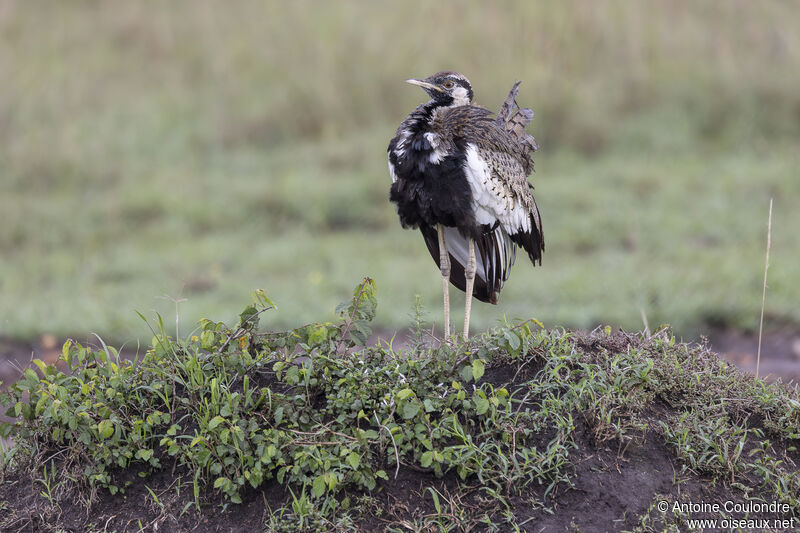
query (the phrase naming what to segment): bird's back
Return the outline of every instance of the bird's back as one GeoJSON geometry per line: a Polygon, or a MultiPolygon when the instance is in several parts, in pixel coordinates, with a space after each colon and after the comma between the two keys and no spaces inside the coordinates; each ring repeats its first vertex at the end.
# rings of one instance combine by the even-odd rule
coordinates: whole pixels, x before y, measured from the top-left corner
{"type": "Polygon", "coordinates": [[[534,169],[532,154],[538,147],[533,137],[524,130],[534,114],[530,109],[518,109],[514,100],[519,84],[515,84],[496,118],[488,109],[477,106],[463,106],[441,110],[434,114],[430,129],[439,136],[441,145],[448,147],[465,146],[466,159],[465,166],[475,206],[484,209],[485,213],[476,217],[479,224],[485,224],[490,217],[505,225],[507,233],[513,236],[521,230],[530,237],[515,239],[525,249],[532,261],[540,263],[544,244],[540,216],[532,192],[532,187],[527,179],[534,169]]]}

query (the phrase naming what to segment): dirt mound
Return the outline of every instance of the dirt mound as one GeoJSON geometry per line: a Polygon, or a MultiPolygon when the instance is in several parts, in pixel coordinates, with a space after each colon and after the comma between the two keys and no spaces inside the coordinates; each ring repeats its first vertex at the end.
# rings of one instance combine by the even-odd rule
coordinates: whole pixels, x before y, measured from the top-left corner
{"type": "MultiPolygon", "coordinates": [[[[651,337],[601,330],[588,334],[530,330],[530,324],[498,329],[454,347],[418,345],[399,353],[385,346],[342,348],[347,329],[320,325],[275,336],[232,342],[230,336],[205,337],[172,352],[156,345],[140,364],[159,363],[145,372],[122,364],[117,370],[128,390],[182,380],[180,362],[206,362],[201,375],[215,375],[215,382],[192,389],[174,388],[172,417],[148,404],[119,403],[119,411],[106,412],[89,427],[95,440],[63,440],[70,423],[48,419],[41,404],[15,426],[20,447],[6,459],[0,491],[0,523],[5,531],[57,530],[268,531],[509,531],[685,531],[691,519],[791,519],[798,516],[800,404],[795,390],[754,380],[728,365],[705,346],[679,344],[665,332],[651,337]],[[215,461],[199,466],[191,447],[239,417],[239,427],[247,427],[252,414],[260,418],[250,438],[270,432],[255,458],[287,451],[287,461],[276,462],[260,483],[235,484],[236,476],[207,475],[215,461]],[[104,434],[104,419],[124,427],[123,412],[135,424],[153,417],[152,456],[138,452],[124,467],[97,467],[107,451],[132,444],[111,431],[104,434]],[[223,394],[222,383],[241,398],[257,383],[273,404],[251,403],[179,426],[195,409],[191,402],[208,403],[213,394],[223,394]],[[689,510],[684,506],[697,502],[747,505],[752,501],[777,502],[790,510],[776,514],[689,510]],[[312,458],[300,473],[301,458],[312,458]],[[269,442],[279,451],[264,452],[269,442]],[[173,370],[158,375],[158,366],[173,370]]],[[[46,369],[23,387],[33,403],[49,382],[65,387],[59,398],[66,404],[83,395],[69,388],[70,378],[46,369]]],[[[86,363],[69,362],[73,377],[94,376],[98,395],[117,374],[101,374],[103,352],[80,351],[86,363]]],[[[241,439],[230,461],[223,458],[237,423],[210,448],[228,469],[248,464],[247,441],[241,439]]]]}

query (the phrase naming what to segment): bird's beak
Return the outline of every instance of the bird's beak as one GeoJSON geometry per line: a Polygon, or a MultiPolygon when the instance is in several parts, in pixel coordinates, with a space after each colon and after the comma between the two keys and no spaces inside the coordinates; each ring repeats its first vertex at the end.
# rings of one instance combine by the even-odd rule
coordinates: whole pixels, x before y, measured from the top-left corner
{"type": "Polygon", "coordinates": [[[440,92],[444,92],[440,87],[431,83],[422,80],[414,79],[406,79],[406,83],[419,86],[425,89],[429,89],[434,90],[440,92]]]}

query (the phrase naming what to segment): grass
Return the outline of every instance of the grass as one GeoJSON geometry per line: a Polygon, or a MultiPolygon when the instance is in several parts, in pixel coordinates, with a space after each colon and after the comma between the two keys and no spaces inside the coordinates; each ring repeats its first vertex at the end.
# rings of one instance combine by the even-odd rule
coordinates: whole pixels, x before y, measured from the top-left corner
{"type": "MultiPolygon", "coordinates": [[[[261,522],[248,511],[232,511],[250,526],[277,531],[349,531],[357,527],[396,531],[459,530],[467,525],[481,530],[522,530],[525,523],[561,516],[586,524],[600,518],[566,512],[572,487],[582,494],[586,476],[601,476],[604,493],[641,491],[630,480],[616,481],[614,467],[599,468],[591,460],[633,464],[667,485],[669,501],[697,501],[701,493],[723,501],[777,501],[800,514],[797,441],[800,437],[800,400],[796,390],[744,376],[703,347],[681,344],[664,329],[647,338],[603,329],[587,335],[538,328],[533,321],[506,325],[453,346],[418,343],[400,351],[389,342],[363,347],[377,304],[374,282],[368,279],[357,286],[350,301],[339,305],[337,322],[319,322],[285,332],[257,333],[258,321],[275,310],[262,292],[241,314],[236,327],[206,319],[199,330],[180,340],[169,336],[162,322],[154,324],[153,345],[135,361],[121,360],[112,346],[86,347],[68,340],[58,365],[35,364],[3,399],[13,420],[2,424],[3,435],[13,435],[16,444],[3,455],[0,519],[4,529],[59,528],[77,519],[83,529],[124,528],[133,523],[190,528],[192,521],[223,520],[230,504],[248,506],[263,499],[261,522]],[[665,471],[655,463],[662,448],[676,468],[665,471]],[[420,484],[419,496],[398,492],[420,484]],[[648,454],[645,463],[636,462],[643,450],[648,454]],[[31,479],[36,493],[25,495],[31,479]]],[[[652,511],[653,491],[623,504],[613,518],[645,532],[671,517],[652,511]]]]}
{"type": "Polygon", "coordinates": [[[757,353],[756,364],[756,369],[755,373],[757,378],[759,376],[759,372],[761,353],[761,347],[763,332],[763,322],[768,274],[769,260],[769,253],[771,245],[772,210],[773,208],[773,200],[771,197],[770,202],[767,229],[767,243],[765,257],[764,280],[762,291],[762,299],[760,319],[759,324],[757,353]]]}
{"type": "MultiPolygon", "coordinates": [[[[164,295],[187,298],[178,308],[185,328],[208,312],[235,313],[234,302],[253,287],[266,287],[283,312],[272,324],[279,328],[306,322],[334,307],[353,281],[352,271],[371,273],[394,305],[381,310],[376,320],[384,326],[399,327],[408,324],[415,294],[425,295],[423,302],[440,324],[440,281],[417,233],[401,231],[385,198],[385,183],[366,174],[360,177],[374,191],[343,213],[302,213],[299,174],[322,175],[323,168],[292,172],[286,162],[272,185],[287,201],[282,209],[295,211],[283,223],[272,220],[269,208],[233,207],[265,195],[258,175],[235,178],[208,176],[206,194],[192,194],[174,202],[153,183],[118,197],[120,218],[92,223],[97,207],[72,214],[73,223],[52,231],[67,234],[42,244],[47,235],[22,240],[13,253],[14,261],[4,263],[4,297],[1,303],[5,332],[32,336],[45,328],[60,334],[86,330],[142,338],[147,334],[133,311],[174,313],[174,306],[164,295]],[[354,217],[344,229],[329,231],[329,219],[354,217]],[[150,205],[151,215],[124,215],[143,208],[127,204],[150,205]],[[75,248],[85,242],[96,242],[76,255],[75,248]],[[374,230],[366,232],[358,226],[365,219],[374,230]],[[45,308],[50,318],[45,327],[40,320],[45,308]],[[296,223],[292,217],[320,218],[296,223]]],[[[785,199],[800,193],[785,177],[793,175],[788,152],[757,159],[741,155],[734,161],[726,154],[695,156],[655,168],[646,156],[596,158],[590,168],[566,154],[540,163],[538,193],[543,200],[548,246],[544,268],[534,270],[521,259],[497,307],[476,306],[474,320],[483,329],[502,316],[521,317],[533,312],[547,323],[586,327],[605,321],[638,329],[643,308],[652,324],[670,322],[683,333],[710,321],[754,328],[757,324],[763,235],[761,202],[753,200],[772,191],[776,194],[774,261],[771,271],[769,317],[798,320],[796,286],[799,265],[787,256],[796,245],[797,214],[785,199]],[[609,206],[648,206],[627,213],[609,206]],[[759,183],[749,182],[755,172],[763,177],[759,183]],[[701,219],[692,218],[691,213],[706,213],[701,219]],[[694,195],[685,192],[694,183],[694,195]]],[[[23,225],[29,204],[23,196],[7,206],[23,225]]],[[[348,175],[327,176],[354,190],[360,185],[348,175]]],[[[298,162],[311,159],[315,146],[295,151],[298,162]]],[[[321,196],[339,188],[329,181],[330,187],[311,194],[321,196]]],[[[374,161],[374,176],[382,176],[383,162],[374,161]]],[[[359,148],[355,144],[346,151],[352,156],[359,148]]],[[[348,205],[344,198],[329,205],[348,205]]]]}
{"type": "Polygon", "coordinates": [[[440,288],[436,271],[417,233],[401,231],[389,202],[384,150],[395,126],[423,96],[401,80],[447,67],[460,69],[472,78],[480,103],[497,108],[514,79],[524,79],[521,101],[537,110],[533,130],[542,147],[534,178],[548,241],[544,267],[534,270],[520,261],[497,307],[477,306],[474,316],[478,329],[497,324],[501,317],[539,316],[549,326],[591,327],[600,322],[639,328],[643,309],[652,325],[667,321],[688,336],[709,323],[755,328],[764,214],[769,197],[777,198],[767,324],[798,320],[798,216],[799,189],[797,64],[800,59],[797,13],[789,5],[740,2],[711,5],[682,2],[651,6],[609,1],[579,7],[538,4],[472,4],[455,18],[448,4],[384,7],[365,2],[271,4],[245,3],[221,12],[207,1],[166,6],[66,3],[47,7],[11,1],[0,12],[0,70],[9,73],[0,102],[0,281],[0,335],[24,338],[46,333],[65,335],[94,331],[128,343],[148,336],[134,311],[172,313],[176,297],[183,325],[205,316],[234,314],[240,298],[254,287],[266,288],[284,312],[273,319],[276,327],[290,327],[322,317],[349,292],[356,271],[374,276],[389,302],[375,319],[382,328],[406,327],[415,294],[435,310],[440,288]]]}

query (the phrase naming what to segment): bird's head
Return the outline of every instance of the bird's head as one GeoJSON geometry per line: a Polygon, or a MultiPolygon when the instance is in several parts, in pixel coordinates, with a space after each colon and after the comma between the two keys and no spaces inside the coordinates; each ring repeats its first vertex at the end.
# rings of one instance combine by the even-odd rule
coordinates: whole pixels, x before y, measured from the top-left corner
{"type": "Polygon", "coordinates": [[[473,92],[472,87],[469,81],[466,77],[459,73],[448,71],[444,71],[435,74],[424,79],[408,79],[406,82],[423,88],[437,104],[444,106],[454,106],[467,105],[471,104],[473,97],[473,92]]]}

